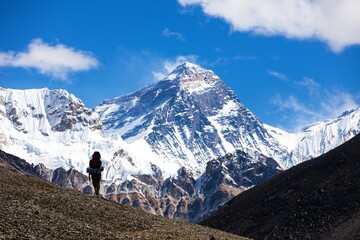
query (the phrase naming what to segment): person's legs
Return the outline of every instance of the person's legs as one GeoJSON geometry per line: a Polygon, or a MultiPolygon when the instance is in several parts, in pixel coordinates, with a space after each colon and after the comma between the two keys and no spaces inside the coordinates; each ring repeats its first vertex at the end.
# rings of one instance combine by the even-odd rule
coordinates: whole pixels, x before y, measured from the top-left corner
{"type": "Polygon", "coordinates": [[[93,185],[94,187],[95,193],[98,197],[100,188],[101,175],[93,175],[92,178],[93,185]]]}

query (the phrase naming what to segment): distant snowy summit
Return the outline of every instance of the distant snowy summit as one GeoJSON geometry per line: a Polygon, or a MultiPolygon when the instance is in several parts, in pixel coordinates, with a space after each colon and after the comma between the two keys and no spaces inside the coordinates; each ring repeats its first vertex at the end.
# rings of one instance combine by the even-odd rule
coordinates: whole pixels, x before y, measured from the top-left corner
{"type": "Polygon", "coordinates": [[[181,65],[180,65],[165,78],[162,80],[176,80],[180,81],[180,85],[182,89],[191,92],[195,92],[204,91],[213,87],[216,82],[220,80],[220,79],[213,71],[204,69],[197,65],[187,62],[181,65]]]}
{"type": "Polygon", "coordinates": [[[52,131],[59,132],[63,132],[67,130],[79,130],[87,127],[90,129],[101,129],[100,117],[94,112],[86,108],[82,101],[71,94],[64,90],[34,89],[26,90],[2,89],[0,91],[0,114],[9,119],[17,130],[33,134],[39,132],[44,135],[49,135],[52,131]]]}
{"type": "Polygon", "coordinates": [[[162,80],[166,80],[183,79],[194,78],[194,76],[199,75],[204,76],[208,74],[214,74],[214,72],[210,70],[205,70],[207,69],[202,68],[198,65],[192,63],[186,62],[178,66],[166,77],[162,80]]]}
{"type": "Polygon", "coordinates": [[[31,163],[36,164],[42,163],[47,167],[53,169],[60,167],[67,169],[74,168],[84,173],[93,150],[103,150],[105,159],[113,159],[113,151],[118,150],[125,144],[119,137],[102,134],[102,126],[99,115],[90,109],[86,108],[82,101],[65,90],[50,90],[45,88],[41,89],[17,90],[0,88],[0,148],[5,151],[27,160],[31,163]]]}
{"type": "Polygon", "coordinates": [[[298,142],[295,148],[292,152],[293,161],[293,165],[295,165],[309,159],[316,157],[325,153],[331,150],[354,137],[355,136],[360,133],[360,106],[359,108],[344,112],[341,116],[313,124],[302,129],[297,135],[298,142]]]}

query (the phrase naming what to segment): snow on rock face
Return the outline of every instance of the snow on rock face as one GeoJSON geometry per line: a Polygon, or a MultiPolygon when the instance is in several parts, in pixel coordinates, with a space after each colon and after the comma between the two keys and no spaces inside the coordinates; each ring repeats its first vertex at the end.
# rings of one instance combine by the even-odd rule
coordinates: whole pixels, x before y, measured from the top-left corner
{"type": "MultiPolygon", "coordinates": [[[[105,160],[121,161],[121,157],[114,157],[114,152],[126,148],[126,144],[117,135],[104,135],[101,131],[102,126],[98,114],[86,108],[82,102],[73,95],[64,90],[33,89],[29,90],[20,90],[6,89],[0,88],[0,148],[7,152],[18,156],[25,159],[31,163],[37,164],[42,163],[47,167],[53,169],[61,167],[65,169],[74,168],[81,172],[85,172],[91,154],[96,150],[101,152],[105,160]]],[[[109,169],[108,172],[114,172],[109,169]]]]}
{"type": "Polygon", "coordinates": [[[337,118],[331,119],[321,122],[316,123],[307,127],[303,128],[301,132],[297,134],[299,140],[296,147],[292,152],[292,158],[289,159],[295,165],[301,162],[321,155],[349,140],[356,135],[360,133],[360,107],[350,111],[345,112],[337,118]]]}
{"type": "Polygon", "coordinates": [[[266,127],[271,135],[278,140],[282,147],[289,152],[289,157],[284,164],[289,167],[296,165],[302,162],[321,155],[349,140],[356,135],[360,133],[360,108],[359,108],[345,112],[341,116],[316,123],[303,128],[299,133],[289,133],[279,129],[266,125],[266,127]]]}
{"type": "Polygon", "coordinates": [[[16,129],[25,133],[34,133],[39,132],[44,135],[49,135],[51,131],[62,132],[66,130],[80,130],[84,127],[88,127],[91,129],[101,129],[100,119],[98,115],[85,107],[83,103],[73,95],[63,90],[34,89],[30,90],[9,90],[1,89],[0,92],[1,113],[8,118],[16,129]]]}

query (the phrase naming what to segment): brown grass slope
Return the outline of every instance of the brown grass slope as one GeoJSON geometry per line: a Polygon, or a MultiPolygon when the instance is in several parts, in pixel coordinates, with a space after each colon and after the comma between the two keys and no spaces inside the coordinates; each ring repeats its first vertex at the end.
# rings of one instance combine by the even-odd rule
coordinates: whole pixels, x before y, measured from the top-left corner
{"type": "Polygon", "coordinates": [[[258,239],[360,239],[360,134],[352,139],[335,149],[315,159],[305,162],[286,171],[274,177],[268,181],[241,194],[234,198],[214,215],[202,222],[203,225],[220,229],[240,235],[258,239]]]}
{"type": "Polygon", "coordinates": [[[26,173],[27,169],[23,170],[23,162],[15,162],[7,160],[8,155],[3,152],[0,158],[0,239],[244,239],[244,238],[217,230],[181,221],[175,221],[156,216],[134,208],[119,205],[98,197],[86,196],[78,192],[54,186],[26,173]]]}

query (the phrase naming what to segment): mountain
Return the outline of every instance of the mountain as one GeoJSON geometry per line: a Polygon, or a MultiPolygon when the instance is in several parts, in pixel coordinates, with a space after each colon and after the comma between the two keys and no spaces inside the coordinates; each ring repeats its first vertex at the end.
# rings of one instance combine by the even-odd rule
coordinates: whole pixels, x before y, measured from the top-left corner
{"type": "Polygon", "coordinates": [[[234,196],[257,183],[264,181],[277,172],[285,168],[282,162],[286,160],[287,152],[282,149],[278,141],[268,133],[263,123],[242,104],[232,90],[228,88],[220,78],[211,71],[190,63],[184,63],[178,67],[164,79],[132,94],[105,101],[94,109],[100,115],[105,132],[120,134],[122,138],[128,145],[135,158],[143,160],[139,164],[133,163],[133,167],[145,169],[142,174],[132,175],[132,179],[106,185],[107,193],[111,195],[111,199],[124,204],[136,205],[149,211],[172,218],[180,218],[192,221],[198,221],[202,219],[234,196]],[[237,155],[224,162],[219,163],[220,168],[216,171],[218,180],[214,181],[215,176],[214,169],[210,165],[227,154],[237,155]],[[267,169],[263,166],[267,158],[271,158],[272,166],[267,169]],[[229,173],[227,164],[231,165],[233,172],[229,173]],[[251,175],[245,182],[246,174],[251,175]]]}
{"type": "Polygon", "coordinates": [[[182,221],[166,219],[134,208],[114,204],[102,198],[87,196],[72,190],[56,187],[27,174],[27,167],[25,161],[8,154],[0,152],[0,187],[1,191],[0,198],[0,239],[200,239],[246,239],[235,235],[182,221]]]}
{"type": "Polygon", "coordinates": [[[99,116],[93,111],[85,107],[81,100],[64,90],[35,89],[25,90],[17,90],[0,88],[0,148],[6,150],[6,152],[14,154],[36,165],[40,163],[51,169],[55,169],[61,167],[65,169],[73,168],[78,170],[84,172],[88,164],[89,158],[94,151],[97,150],[103,151],[104,159],[114,159],[114,152],[126,148],[126,143],[122,141],[120,137],[116,135],[107,135],[102,133],[102,127],[99,116]]]}
{"type": "Polygon", "coordinates": [[[100,115],[104,128],[108,132],[116,132],[134,149],[142,149],[146,158],[164,159],[168,162],[176,163],[178,167],[171,169],[167,167],[161,170],[170,171],[170,175],[183,166],[193,169],[195,176],[199,176],[204,170],[208,161],[239,150],[244,152],[255,151],[273,158],[282,166],[282,162],[286,161],[288,154],[279,146],[279,142],[268,132],[263,123],[242,104],[232,90],[227,87],[221,79],[210,70],[203,69],[196,65],[189,63],[184,63],[178,67],[163,80],[132,94],[105,101],[94,109],[100,115]],[[151,151],[157,154],[147,154],[151,151]]]}
{"type": "Polygon", "coordinates": [[[360,133],[360,106],[358,108],[344,112],[341,116],[312,124],[303,128],[300,132],[292,134],[286,132],[267,125],[265,125],[269,133],[281,143],[284,149],[288,149],[289,155],[288,160],[284,163],[288,166],[294,166],[304,161],[321,155],[349,140],[360,133]]]}
{"type": "Polygon", "coordinates": [[[360,184],[359,180],[360,174],[360,135],[357,135],[346,143],[317,158],[305,162],[291,168],[279,174],[268,181],[253,188],[235,197],[212,216],[204,221],[203,225],[215,228],[256,239],[359,239],[360,227],[360,184]]]}
{"type": "Polygon", "coordinates": [[[118,184],[111,184],[111,193],[115,188],[117,193],[111,198],[124,204],[139,205],[143,208],[158,214],[173,218],[180,218],[196,222],[202,219],[233,197],[245,190],[268,179],[282,170],[319,155],[348,140],[360,131],[360,109],[344,114],[338,118],[319,123],[305,128],[301,132],[292,134],[264,124],[242,104],[237,97],[214,72],[190,63],[184,63],[178,67],[164,79],[134,93],[105,101],[94,109],[100,115],[105,132],[118,133],[128,144],[130,151],[140,159],[145,159],[136,168],[148,166],[150,174],[133,176],[137,181],[130,180],[118,184]],[[127,194],[130,185],[132,194],[127,194]],[[133,192],[141,192],[140,196],[133,192]]]}
{"type": "Polygon", "coordinates": [[[107,198],[119,203],[138,207],[152,213],[170,218],[179,218],[195,222],[201,221],[233,197],[246,190],[269,179],[273,176],[287,168],[321,154],[349,139],[360,131],[360,109],[345,113],[338,118],[321,122],[305,128],[301,132],[292,134],[264,124],[242,104],[233,91],[213,72],[190,63],[183,63],[164,79],[134,93],[105,101],[93,110],[87,108],[78,98],[64,90],[34,89],[28,90],[0,89],[0,148],[23,159],[36,166],[41,166],[40,175],[47,180],[60,186],[71,187],[87,193],[91,192],[91,186],[84,175],[90,157],[93,151],[101,151],[104,168],[101,194],[107,198]]]}
{"type": "Polygon", "coordinates": [[[185,63],[178,67],[164,79],[134,93],[105,101],[95,108],[101,119],[105,131],[118,133],[142,159],[146,158],[153,162],[162,159],[161,166],[165,162],[177,163],[162,169],[170,176],[183,166],[193,169],[196,176],[200,175],[204,170],[208,161],[239,150],[246,152],[257,152],[269,157],[274,158],[283,169],[293,166],[304,161],[320,155],[347,141],[360,132],[360,108],[349,111],[334,119],[330,119],[307,126],[297,133],[291,133],[275,128],[263,123],[248,109],[243,105],[235,94],[213,71],[204,69],[195,64],[185,63]]]}
{"type": "Polygon", "coordinates": [[[302,130],[298,137],[299,141],[296,148],[292,152],[291,160],[293,163],[295,165],[301,162],[300,159],[310,159],[314,157],[319,156],[331,150],[354,137],[355,136],[360,133],[360,106],[359,108],[344,112],[342,115],[334,119],[325,120],[306,127],[302,130]]]}
{"type": "MultiPolygon", "coordinates": [[[[48,181],[60,186],[77,189],[86,193],[91,193],[91,185],[83,174],[88,164],[88,160],[94,150],[98,150],[102,153],[105,169],[103,176],[103,185],[101,191],[107,198],[125,205],[132,205],[153,213],[170,218],[179,218],[191,221],[198,221],[202,219],[231,198],[261,180],[269,178],[273,173],[264,175],[256,169],[264,169],[267,157],[255,152],[248,153],[242,152],[220,163],[218,170],[214,169],[212,165],[214,161],[198,163],[189,161],[186,165],[186,159],[181,159],[177,161],[160,157],[156,151],[138,151],[130,141],[126,144],[115,131],[105,133],[101,130],[102,126],[98,114],[86,108],[82,102],[74,96],[63,90],[34,89],[27,90],[0,89],[1,148],[26,160],[33,165],[32,170],[37,175],[48,181]],[[213,189],[209,186],[214,183],[215,173],[217,186],[213,189]],[[242,177],[242,171],[249,171],[242,177]]],[[[275,164],[274,171],[269,168],[269,172],[277,171],[282,168],[273,160],[275,164]]],[[[145,150],[151,148],[144,145],[140,149],[145,150]]],[[[169,83],[165,80],[159,84],[169,83]]],[[[200,138],[198,141],[205,144],[200,138]]]]}

